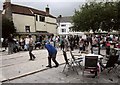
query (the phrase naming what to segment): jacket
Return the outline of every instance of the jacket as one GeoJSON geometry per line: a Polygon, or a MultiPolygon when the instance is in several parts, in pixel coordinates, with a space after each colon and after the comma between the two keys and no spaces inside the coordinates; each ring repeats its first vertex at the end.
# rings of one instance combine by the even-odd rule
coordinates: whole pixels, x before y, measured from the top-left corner
{"type": "Polygon", "coordinates": [[[57,51],[55,47],[50,44],[45,44],[45,48],[47,49],[50,56],[57,53],[57,51]]]}

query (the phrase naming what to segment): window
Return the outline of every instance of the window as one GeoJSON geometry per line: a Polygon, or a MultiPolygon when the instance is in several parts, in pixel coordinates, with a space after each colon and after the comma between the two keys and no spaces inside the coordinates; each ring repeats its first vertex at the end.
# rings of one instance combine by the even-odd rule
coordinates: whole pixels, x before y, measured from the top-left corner
{"type": "Polygon", "coordinates": [[[63,24],[62,23],[61,27],[65,27],[67,25],[63,24]]]}
{"type": "Polygon", "coordinates": [[[35,15],[36,19],[36,21],[38,21],[38,17],[39,16],[35,15]]]}
{"type": "Polygon", "coordinates": [[[25,26],[25,30],[26,32],[30,32],[30,26],[25,26]]]}
{"type": "Polygon", "coordinates": [[[45,17],[43,16],[39,16],[39,21],[44,22],[45,22],[45,17]]]}
{"type": "Polygon", "coordinates": [[[66,32],[66,29],[62,29],[62,32],[66,32]]]}

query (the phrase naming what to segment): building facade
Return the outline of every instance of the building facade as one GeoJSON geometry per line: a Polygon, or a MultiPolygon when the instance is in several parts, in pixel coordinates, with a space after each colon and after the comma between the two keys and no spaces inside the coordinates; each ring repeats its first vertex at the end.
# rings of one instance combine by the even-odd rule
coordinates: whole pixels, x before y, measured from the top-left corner
{"type": "Polygon", "coordinates": [[[11,4],[11,0],[5,0],[5,3],[3,5],[3,11],[2,15],[3,13],[5,17],[13,21],[16,31],[19,36],[30,34],[37,35],[35,36],[39,35],[43,35],[56,34],[57,32],[56,27],[57,29],[57,24],[56,17],[54,17],[54,16],[50,14],[48,5],[45,9],[47,10],[45,11],[43,11],[28,7],[14,4],[11,4]]]}
{"type": "Polygon", "coordinates": [[[71,28],[73,27],[72,16],[63,17],[61,16],[57,18],[58,30],[58,34],[61,35],[68,37],[66,36],[71,35],[75,35],[82,36],[84,39],[84,32],[77,31],[73,31],[71,28]]]}
{"type": "Polygon", "coordinates": [[[58,34],[61,35],[68,35],[70,31],[70,27],[72,27],[73,26],[71,17],[69,16],[67,17],[61,17],[57,18],[58,28],[58,34]]]}
{"type": "MultiPolygon", "coordinates": [[[[0,10],[0,39],[2,38],[2,10],[0,10]]],[[[0,48],[2,45],[2,41],[0,40],[0,48]]]]}

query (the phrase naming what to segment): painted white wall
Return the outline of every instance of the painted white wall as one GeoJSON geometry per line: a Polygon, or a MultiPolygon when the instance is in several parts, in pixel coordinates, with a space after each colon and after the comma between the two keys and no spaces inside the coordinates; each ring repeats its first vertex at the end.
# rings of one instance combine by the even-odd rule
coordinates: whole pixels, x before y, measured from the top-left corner
{"type": "Polygon", "coordinates": [[[26,26],[30,26],[30,32],[35,32],[35,27],[34,16],[23,15],[19,14],[14,14],[13,12],[12,17],[13,15],[13,21],[15,26],[17,30],[17,32],[26,32],[25,27],[26,26]]]}
{"type": "Polygon", "coordinates": [[[73,26],[70,22],[62,22],[64,23],[59,23],[58,26],[58,34],[62,35],[63,34],[69,34],[69,30],[70,31],[69,29],[72,25],[73,26]],[[66,29],[66,32],[62,32],[62,29],[66,29]],[[60,26],[62,25],[67,25],[65,26],[60,26]]]}

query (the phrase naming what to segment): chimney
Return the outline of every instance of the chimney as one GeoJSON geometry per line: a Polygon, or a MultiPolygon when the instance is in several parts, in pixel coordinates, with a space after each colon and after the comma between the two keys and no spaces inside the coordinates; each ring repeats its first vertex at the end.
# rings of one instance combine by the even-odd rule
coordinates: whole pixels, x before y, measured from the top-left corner
{"type": "Polygon", "coordinates": [[[12,11],[11,4],[11,0],[5,0],[4,4],[3,5],[3,10],[5,10],[5,17],[12,21],[12,11]]]}
{"type": "Polygon", "coordinates": [[[48,6],[44,9],[46,9],[46,13],[49,14],[49,6],[47,5],[48,6]]]}
{"type": "Polygon", "coordinates": [[[5,0],[5,1],[3,5],[3,9],[5,9],[9,7],[11,7],[11,0],[5,0]]]}

